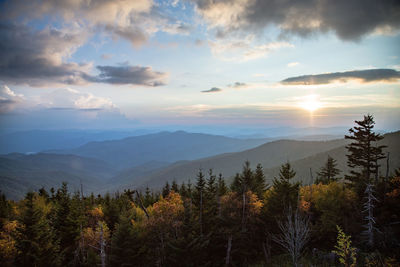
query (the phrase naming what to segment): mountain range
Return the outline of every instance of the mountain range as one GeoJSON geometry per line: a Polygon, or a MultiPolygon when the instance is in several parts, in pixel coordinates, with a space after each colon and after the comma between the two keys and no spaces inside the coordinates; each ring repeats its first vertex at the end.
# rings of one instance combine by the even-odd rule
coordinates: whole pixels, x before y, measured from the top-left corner
{"type": "MultiPolygon", "coordinates": [[[[296,179],[306,184],[316,177],[316,173],[325,162],[329,155],[336,159],[343,175],[347,170],[345,145],[349,142],[343,138],[325,141],[273,140],[267,139],[239,139],[213,135],[188,133],[181,131],[176,132],[163,132],[130,137],[114,140],[91,142],[75,148],[62,150],[50,150],[34,154],[15,153],[0,155],[0,190],[13,199],[19,199],[29,190],[37,190],[43,186],[48,189],[52,187],[58,188],[65,180],[73,190],[79,189],[82,183],[85,194],[112,192],[129,188],[143,188],[147,186],[154,189],[160,189],[167,181],[171,182],[174,180],[179,183],[190,180],[195,183],[196,176],[200,169],[206,172],[211,168],[217,174],[221,173],[228,181],[237,173],[241,171],[244,162],[248,160],[253,168],[259,163],[263,166],[267,180],[271,184],[273,177],[278,176],[280,164],[289,161],[297,173],[296,179]]],[[[384,153],[390,152],[390,158],[389,162],[390,170],[400,167],[400,131],[387,134],[381,143],[388,146],[384,153]]],[[[381,173],[386,174],[386,161],[382,161],[381,173]]]]}

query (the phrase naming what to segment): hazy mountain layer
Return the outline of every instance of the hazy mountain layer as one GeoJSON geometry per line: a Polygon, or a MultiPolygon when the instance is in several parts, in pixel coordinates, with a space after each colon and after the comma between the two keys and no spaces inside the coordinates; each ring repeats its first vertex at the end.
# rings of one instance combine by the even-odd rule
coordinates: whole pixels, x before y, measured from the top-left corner
{"type": "Polygon", "coordinates": [[[96,142],[91,142],[76,149],[57,151],[52,151],[52,153],[69,154],[95,158],[108,162],[121,170],[141,165],[151,161],[165,162],[172,163],[181,160],[192,160],[228,152],[236,152],[251,148],[267,142],[268,139],[251,139],[245,140],[213,135],[192,133],[180,131],[176,132],[164,132],[140,136],[131,137],[119,140],[96,142]]]}
{"type": "Polygon", "coordinates": [[[62,155],[41,153],[32,155],[28,155],[13,153],[14,154],[2,155],[0,158],[0,190],[5,193],[7,197],[14,199],[22,198],[26,192],[44,187],[48,189],[52,187],[58,188],[63,181],[67,181],[71,188],[76,189],[80,188],[80,183],[84,184],[84,191],[89,193],[95,191],[104,184],[107,179],[116,174],[115,170],[106,163],[95,159],[85,158],[73,155],[62,155]]]}
{"type": "Polygon", "coordinates": [[[175,180],[179,182],[188,180],[190,178],[193,182],[200,168],[206,171],[213,169],[215,173],[222,173],[225,177],[229,177],[240,171],[244,162],[249,159],[253,167],[258,163],[262,164],[264,168],[271,168],[279,165],[287,161],[294,161],[319,153],[343,146],[347,142],[343,139],[328,141],[305,141],[283,140],[275,141],[267,143],[252,149],[234,153],[227,153],[215,156],[192,161],[178,162],[158,172],[152,174],[146,177],[141,177],[131,181],[130,185],[139,186],[160,187],[167,181],[175,180]]]}
{"type": "MultiPolygon", "coordinates": [[[[316,179],[316,173],[326,162],[328,155],[330,155],[338,161],[338,167],[343,171],[341,175],[348,171],[345,145],[348,141],[344,139],[330,141],[318,142],[283,140],[270,142],[256,148],[240,152],[225,154],[193,161],[179,162],[153,174],[132,180],[129,186],[149,187],[158,188],[164,185],[166,181],[176,180],[178,182],[186,181],[190,178],[193,183],[200,168],[207,172],[211,167],[216,174],[221,173],[228,179],[232,178],[236,173],[241,171],[244,161],[249,160],[253,168],[259,163],[261,163],[265,171],[268,181],[271,182],[274,176],[278,176],[280,165],[285,162],[290,161],[297,173],[297,179],[302,181],[306,184],[311,182],[310,167],[313,174],[313,178],[316,179]]],[[[382,144],[389,146],[384,152],[390,152],[390,171],[400,167],[400,132],[386,134],[382,144]]],[[[386,169],[386,160],[382,161],[381,173],[385,175],[386,169]]]]}

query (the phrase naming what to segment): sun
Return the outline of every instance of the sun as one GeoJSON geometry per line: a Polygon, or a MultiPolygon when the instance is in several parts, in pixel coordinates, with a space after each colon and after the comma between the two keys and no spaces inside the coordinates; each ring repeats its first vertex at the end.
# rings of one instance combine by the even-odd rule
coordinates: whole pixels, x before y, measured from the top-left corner
{"type": "Polygon", "coordinates": [[[316,95],[307,95],[309,96],[305,96],[299,104],[300,107],[310,112],[313,112],[322,107],[322,103],[318,100],[318,96],[316,95]]]}

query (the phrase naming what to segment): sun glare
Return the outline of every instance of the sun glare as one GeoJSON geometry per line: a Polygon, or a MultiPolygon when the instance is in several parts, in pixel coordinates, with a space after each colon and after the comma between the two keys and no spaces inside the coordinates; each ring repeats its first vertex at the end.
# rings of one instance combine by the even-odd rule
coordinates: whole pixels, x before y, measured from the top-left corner
{"type": "Polygon", "coordinates": [[[318,100],[318,96],[316,95],[308,95],[303,98],[302,102],[299,103],[300,107],[311,112],[315,111],[320,108],[322,107],[322,103],[318,100]]]}

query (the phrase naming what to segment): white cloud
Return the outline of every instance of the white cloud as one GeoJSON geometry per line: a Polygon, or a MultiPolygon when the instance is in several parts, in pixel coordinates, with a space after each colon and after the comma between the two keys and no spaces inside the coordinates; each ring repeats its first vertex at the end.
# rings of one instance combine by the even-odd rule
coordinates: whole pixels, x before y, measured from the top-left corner
{"type": "Polygon", "coordinates": [[[277,50],[283,48],[292,48],[295,46],[288,42],[272,42],[265,44],[259,44],[255,39],[254,35],[248,35],[244,38],[240,39],[239,38],[221,39],[213,41],[208,41],[213,55],[220,59],[227,61],[244,61],[253,60],[265,57],[272,51],[277,50]]]}
{"type": "Polygon", "coordinates": [[[299,62],[291,62],[286,65],[289,67],[294,67],[299,65],[299,62]]]}
{"type": "Polygon", "coordinates": [[[18,94],[13,91],[6,85],[1,85],[0,88],[0,113],[8,112],[9,111],[15,108],[16,105],[20,103],[24,100],[24,96],[22,94],[18,94]]]}
{"type": "Polygon", "coordinates": [[[92,95],[94,94],[80,92],[76,90],[68,88],[63,89],[58,89],[51,92],[47,94],[42,95],[40,99],[41,105],[48,108],[65,109],[110,109],[115,108],[115,106],[110,99],[96,96],[92,95]]]}

